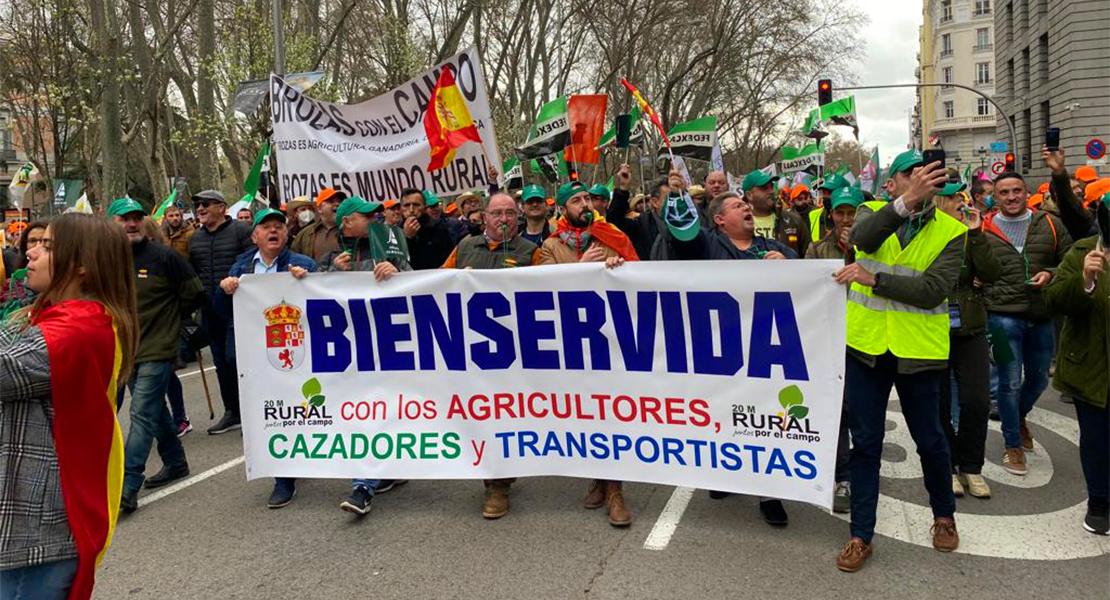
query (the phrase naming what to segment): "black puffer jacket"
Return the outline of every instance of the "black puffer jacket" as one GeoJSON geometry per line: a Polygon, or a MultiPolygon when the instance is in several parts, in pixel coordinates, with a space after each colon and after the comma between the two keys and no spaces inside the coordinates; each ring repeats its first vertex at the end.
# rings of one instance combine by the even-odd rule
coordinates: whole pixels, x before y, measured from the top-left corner
{"type": "Polygon", "coordinates": [[[200,279],[206,293],[211,297],[216,297],[220,281],[226,277],[238,256],[252,247],[250,227],[245,223],[228,218],[213,232],[204,227],[199,228],[189,241],[189,262],[200,279]]]}
{"type": "Polygon", "coordinates": [[[421,215],[419,219],[420,227],[415,237],[407,240],[409,252],[409,263],[413,270],[420,270],[437,269],[441,267],[455,247],[451,233],[443,220],[433,221],[426,215],[421,215]]]}

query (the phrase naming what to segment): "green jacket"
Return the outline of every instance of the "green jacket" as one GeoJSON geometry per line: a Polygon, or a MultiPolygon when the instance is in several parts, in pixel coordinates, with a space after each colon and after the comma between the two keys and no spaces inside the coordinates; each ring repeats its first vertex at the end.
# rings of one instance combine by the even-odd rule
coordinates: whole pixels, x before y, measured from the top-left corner
{"type": "Polygon", "coordinates": [[[1044,290],[1044,299],[1050,310],[1065,317],[1059,341],[1059,352],[1053,386],[1061,392],[1078,400],[1100,407],[1106,407],[1108,399],[1108,367],[1110,356],[1110,272],[1105,272],[1098,278],[1093,294],[1087,294],[1084,289],[1082,269],[1085,256],[1096,247],[1097,235],[1077,241],[1065,256],[1055,277],[1044,290]]]}
{"type": "Polygon", "coordinates": [[[537,256],[538,246],[518,235],[503,244],[494,243],[494,249],[490,250],[490,243],[485,235],[472,235],[465,238],[460,242],[455,251],[455,268],[492,269],[531,266],[537,256]]]}
{"type": "Polygon", "coordinates": [[[1063,224],[1057,217],[1042,211],[1035,211],[1031,217],[1023,251],[1019,253],[994,222],[994,214],[984,220],[983,229],[1002,268],[1001,276],[995,283],[985,286],[983,295],[988,312],[1041,320],[1046,320],[1051,316],[1044,304],[1042,291],[1025,284],[1027,280],[1042,271],[1054,272],[1073,242],[1063,224]]]}
{"type": "Polygon", "coordinates": [[[177,356],[182,318],[193,312],[202,299],[203,288],[200,280],[186,261],[173,249],[145,239],[132,245],[136,284],[136,304],[140,330],[140,340],[136,352],[135,363],[172,360],[177,356]]]}
{"type": "Polygon", "coordinates": [[[1001,274],[1001,265],[991,248],[987,237],[980,228],[968,231],[966,253],[956,287],[949,299],[958,303],[960,315],[961,327],[951,329],[951,335],[966,336],[974,335],[985,331],[987,324],[987,311],[980,290],[974,287],[974,280],[979,279],[984,285],[996,282],[1001,274]]]}

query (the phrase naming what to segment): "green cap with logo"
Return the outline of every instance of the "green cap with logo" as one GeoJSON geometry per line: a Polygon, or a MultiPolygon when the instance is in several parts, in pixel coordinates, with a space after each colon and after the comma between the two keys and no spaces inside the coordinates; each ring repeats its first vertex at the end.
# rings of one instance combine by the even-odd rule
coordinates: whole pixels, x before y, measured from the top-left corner
{"type": "Polygon", "coordinates": [[[947,182],[936,195],[941,196],[952,196],[966,189],[966,184],[961,182],[947,182]]]}
{"type": "Polygon", "coordinates": [[[340,220],[355,213],[370,214],[379,209],[383,205],[378,202],[369,202],[357,196],[352,196],[342,201],[336,210],[336,219],[340,220]]]}
{"type": "Polygon", "coordinates": [[[429,190],[424,189],[426,190],[422,190],[422,194],[424,198],[425,205],[429,207],[437,205],[441,203],[441,199],[429,190]]]}
{"type": "Polygon", "coordinates": [[[121,198],[113,201],[107,211],[107,217],[123,216],[130,213],[137,212],[142,213],[144,216],[148,214],[141,204],[134,200],[129,198],[121,198]]]}
{"type": "Polygon", "coordinates": [[[860,189],[849,186],[836,189],[833,193],[831,201],[832,209],[845,204],[855,207],[861,206],[865,199],[863,193],[860,189]]]}
{"type": "Polygon", "coordinates": [[[762,187],[773,181],[777,180],[779,176],[770,175],[758,169],[747,174],[744,178],[741,185],[743,191],[747,192],[756,187],[762,187]]]}
{"type": "Polygon", "coordinates": [[[586,192],[588,193],[586,186],[580,182],[575,181],[573,182],[565,183],[558,188],[556,195],[556,201],[559,206],[564,206],[569,199],[579,193],[586,192]]]}
{"type": "Polygon", "coordinates": [[[697,236],[700,229],[699,216],[691,197],[683,191],[681,194],[672,192],[666,199],[663,206],[663,219],[672,235],[678,240],[683,242],[692,240],[697,236]]]}
{"type": "Polygon", "coordinates": [[[278,210],[267,207],[255,213],[252,222],[252,229],[257,227],[269,218],[278,218],[283,222],[287,221],[285,214],[278,210]]]}
{"type": "Polygon", "coordinates": [[[596,184],[589,188],[588,193],[593,196],[597,196],[605,198],[607,200],[611,199],[611,194],[609,190],[605,185],[601,184],[596,184]]]}
{"type": "Polygon", "coordinates": [[[538,199],[542,201],[546,201],[546,193],[543,187],[535,184],[530,184],[525,186],[522,193],[521,202],[528,202],[529,200],[538,199]]]}
{"type": "Polygon", "coordinates": [[[923,164],[923,156],[921,152],[917,150],[909,150],[897,155],[887,170],[887,179],[893,179],[896,173],[908,171],[923,164]]]}
{"type": "Polygon", "coordinates": [[[846,187],[850,187],[850,185],[846,178],[838,174],[834,173],[824,178],[818,189],[834,191],[846,187]]]}

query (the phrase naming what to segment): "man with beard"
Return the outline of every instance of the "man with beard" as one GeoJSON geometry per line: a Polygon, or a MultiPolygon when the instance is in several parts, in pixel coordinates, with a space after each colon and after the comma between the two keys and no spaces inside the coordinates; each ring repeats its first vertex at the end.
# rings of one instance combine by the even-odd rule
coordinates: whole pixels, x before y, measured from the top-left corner
{"type": "MultiPolygon", "coordinates": [[[[805,223],[809,223],[809,213],[814,209],[812,193],[808,186],[803,183],[795,184],[791,189],[789,193],[790,203],[793,211],[803,218],[805,223]]],[[[816,244],[816,240],[810,240],[816,244]]]]}
{"type": "Polygon", "coordinates": [[[634,218],[630,218],[629,191],[631,184],[631,168],[627,165],[621,165],[615,178],[616,187],[605,218],[628,236],[641,260],[647,260],[651,255],[651,250],[664,227],[660,214],[661,207],[672,188],[682,190],[685,186],[682,176],[676,171],[671,171],[667,179],[656,182],[650,192],[650,197],[643,212],[634,218]]]}
{"type": "Polygon", "coordinates": [[[422,270],[439,268],[451,253],[455,245],[452,240],[451,233],[441,221],[431,217],[432,212],[426,210],[426,195],[418,189],[409,188],[402,191],[401,208],[404,234],[408,241],[409,261],[414,270],[422,270]]]}
{"type": "Polygon", "coordinates": [[[164,210],[163,232],[167,239],[168,245],[180,254],[184,259],[188,260],[188,244],[195,230],[184,223],[183,216],[179,208],[175,205],[171,205],[164,210]]]}
{"type": "Polygon", "coordinates": [[[797,256],[804,256],[810,242],[809,231],[800,217],[792,211],[782,210],[775,198],[775,183],[778,178],[758,170],[747,173],[742,183],[745,200],[751,207],[756,229],[756,235],[777,241],[793,250],[797,256]]]}

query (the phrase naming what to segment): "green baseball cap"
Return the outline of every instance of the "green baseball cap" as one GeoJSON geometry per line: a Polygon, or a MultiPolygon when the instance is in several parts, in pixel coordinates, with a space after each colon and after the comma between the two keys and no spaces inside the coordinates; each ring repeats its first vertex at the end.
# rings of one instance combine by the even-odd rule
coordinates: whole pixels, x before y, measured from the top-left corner
{"type": "Polygon", "coordinates": [[[382,204],[378,202],[369,202],[357,196],[353,196],[346,199],[337,207],[335,217],[339,220],[354,213],[370,214],[382,207],[382,204]]]}
{"type": "Polygon", "coordinates": [[[952,196],[966,189],[966,184],[961,182],[950,182],[945,184],[941,190],[935,195],[942,196],[952,196]]]}
{"type": "Polygon", "coordinates": [[[286,218],[285,214],[275,209],[267,207],[257,212],[252,221],[252,229],[257,227],[267,219],[273,217],[279,218],[284,222],[286,218]]]}
{"type": "Polygon", "coordinates": [[[121,216],[135,212],[141,212],[144,216],[148,214],[141,204],[134,200],[129,198],[121,198],[113,201],[109,207],[107,213],[108,217],[121,216]]]}
{"type": "Polygon", "coordinates": [[[558,188],[556,195],[556,201],[559,206],[564,206],[568,200],[577,194],[584,192],[588,193],[586,186],[580,182],[575,181],[573,182],[565,183],[558,188]]]}
{"type": "Polygon", "coordinates": [[[895,174],[901,172],[908,171],[923,164],[923,156],[921,152],[917,150],[909,150],[900,154],[896,157],[888,168],[887,175],[887,179],[893,179],[895,174]]]}
{"type": "Polygon", "coordinates": [[[841,205],[847,204],[856,207],[860,206],[865,200],[863,193],[860,189],[848,186],[839,188],[834,191],[831,201],[831,207],[834,209],[841,205]]]}
{"type": "Polygon", "coordinates": [[[588,194],[595,196],[603,197],[607,200],[611,199],[611,193],[605,185],[601,184],[596,184],[588,189],[588,194]]]}
{"type": "Polygon", "coordinates": [[[530,184],[525,186],[522,193],[521,202],[528,202],[529,200],[538,199],[542,201],[546,201],[546,193],[542,186],[534,184],[530,184]]]}
{"type": "Polygon", "coordinates": [[[427,207],[435,206],[441,203],[441,199],[429,190],[423,190],[422,194],[424,198],[425,204],[427,207]]]}
{"type": "Polygon", "coordinates": [[[834,173],[826,177],[818,187],[820,189],[834,191],[845,187],[849,187],[848,181],[842,176],[834,173]]]}
{"type": "Polygon", "coordinates": [[[696,237],[700,229],[698,212],[690,196],[686,193],[677,194],[672,193],[665,199],[663,209],[663,219],[672,235],[679,241],[690,241],[696,237]]]}
{"type": "Polygon", "coordinates": [[[756,170],[747,174],[744,178],[741,186],[743,191],[747,192],[756,187],[761,187],[769,183],[778,179],[778,176],[770,175],[760,170],[756,170]]]}

